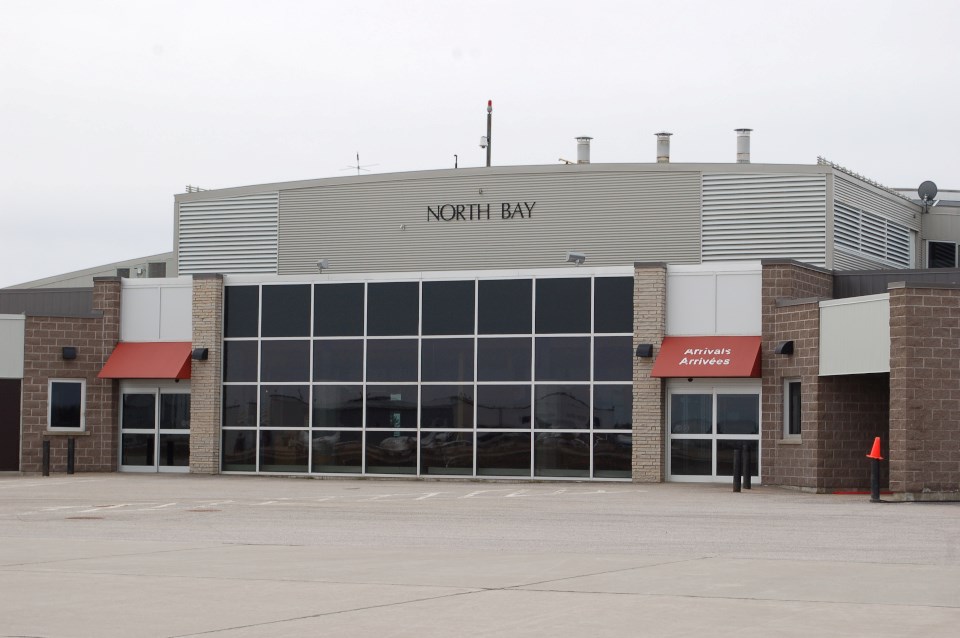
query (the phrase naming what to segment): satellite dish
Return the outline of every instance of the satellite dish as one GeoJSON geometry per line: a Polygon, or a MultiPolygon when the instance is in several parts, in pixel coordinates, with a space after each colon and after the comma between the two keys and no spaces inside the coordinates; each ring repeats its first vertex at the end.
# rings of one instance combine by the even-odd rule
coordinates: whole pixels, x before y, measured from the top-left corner
{"type": "Polygon", "coordinates": [[[938,188],[934,182],[927,180],[920,184],[917,191],[920,199],[923,201],[931,201],[935,200],[938,192],[938,188]]]}

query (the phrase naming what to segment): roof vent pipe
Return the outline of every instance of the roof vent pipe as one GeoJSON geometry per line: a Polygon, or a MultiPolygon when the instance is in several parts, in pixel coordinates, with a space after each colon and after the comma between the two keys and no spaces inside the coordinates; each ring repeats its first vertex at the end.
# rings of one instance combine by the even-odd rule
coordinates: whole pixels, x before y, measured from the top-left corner
{"type": "Polygon", "coordinates": [[[590,142],[593,138],[586,136],[575,137],[577,144],[577,164],[590,164],[590,142]]]}
{"type": "Polygon", "coordinates": [[[657,141],[657,163],[669,163],[670,159],[670,137],[673,133],[665,132],[656,133],[657,141]]]}
{"type": "Polygon", "coordinates": [[[752,129],[746,128],[734,129],[737,134],[737,163],[744,164],[750,164],[750,136],[752,129]]]}

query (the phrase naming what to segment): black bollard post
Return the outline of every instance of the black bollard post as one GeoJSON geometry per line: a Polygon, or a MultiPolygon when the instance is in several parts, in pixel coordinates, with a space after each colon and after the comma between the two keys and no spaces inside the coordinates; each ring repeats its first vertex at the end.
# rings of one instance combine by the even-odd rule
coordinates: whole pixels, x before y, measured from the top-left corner
{"type": "Polygon", "coordinates": [[[736,448],[733,452],[734,453],[733,466],[733,492],[741,492],[742,457],[740,448],[736,448]]]}
{"type": "Polygon", "coordinates": [[[44,440],[42,444],[42,476],[50,476],[50,440],[44,440]]]}
{"type": "Polygon", "coordinates": [[[752,489],[752,479],[751,456],[751,450],[749,444],[743,444],[743,489],[752,489]]]}
{"type": "Polygon", "coordinates": [[[880,459],[872,459],[871,464],[871,493],[870,502],[875,503],[880,503],[880,459]]]}
{"type": "Polygon", "coordinates": [[[67,443],[67,474],[70,475],[74,474],[75,466],[75,437],[69,437],[67,443]]]}

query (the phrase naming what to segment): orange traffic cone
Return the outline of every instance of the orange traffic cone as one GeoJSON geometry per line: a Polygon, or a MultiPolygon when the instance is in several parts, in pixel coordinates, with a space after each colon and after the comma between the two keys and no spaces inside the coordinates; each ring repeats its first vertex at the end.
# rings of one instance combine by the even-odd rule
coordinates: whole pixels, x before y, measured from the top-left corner
{"type": "Polygon", "coordinates": [[[881,444],[880,437],[875,437],[871,452],[866,456],[871,459],[878,460],[883,460],[883,457],[881,455],[881,444]]]}

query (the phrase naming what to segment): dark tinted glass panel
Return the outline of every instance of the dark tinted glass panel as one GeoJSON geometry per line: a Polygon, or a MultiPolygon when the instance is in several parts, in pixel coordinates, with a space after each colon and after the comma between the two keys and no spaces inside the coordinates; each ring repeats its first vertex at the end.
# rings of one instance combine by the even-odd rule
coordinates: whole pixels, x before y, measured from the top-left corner
{"type": "Polygon", "coordinates": [[[154,448],[155,434],[138,433],[136,434],[122,434],[121,464],[128,466],[154,466],[154,448]]]}
{"type": "Polygon", "coordinates": [[[367,381],[417,381],[418,353],[416,340],[380,340],[372,339],[367,341],[367,381]]]}
{"type": "Polygon", "coordinates": [[[633,333],[633,306],[634,280],[630,277],[599,277],[594,280],[594,332],[599,333],[633,333]]]}
{"type": "Polygon", "coordinates": [[[717,394],[717,434],[759,434],[759,395],[754,394],[734,395],[717,394]]]}
{"type": "Polygon", "coordinates": [[[477,373],[479,381],[527,381],[531,380],[532,356],[532,339],[528,337],[522,338],[482,338],[477,341],[477,373]]]}
{"type": "Polygon", "coordinates": [[[471,475],[473,471],[473,432],[421,432],[421,474],[428,475],[471,475]]]}
{"type": "Polygon", "coordinates": [[[536,332],[541,334],[548,333],[590,333],[590,278],[556,279],[539,279],[536,283],[536,332]]]}
{"type": "Polygon", "coordinates": [[[81,428],[82,383],[64,382],[52,382],[51,386],[50,407],[50,426],[54,428],[81,428]]]}
{"type": "Polygon", "coordinates": [[[308,463],[308,443],[309,431],[281,431],[265,430],[260,432],[260,472],[306,472],[308,463]]]}
{"type": "Polygon", "coordinates": [[[539,385],[535,387],[536,400],[534,414],[536,428],[565,429],[586,429],[590,427],[589,392],[589,385],[539,385]]]}
{"type": "Polygon", "coordinates": [[[314,336],[362,336],[364,323],[364,285],[359,283],[350,284],[319,284],[314,287],[314,336]]]}
{"type": "Polygon", "coordinates": [[[370,474],[416,474],[417,446],[417,431],[396,431],[394,432],[366,432],[366,471],[370,474]]]}
{"type": "Polygon", "coordinates": [[[928,263],[930,268],[952,268],[957,266],[957,252],[956,245],[951,242],[934,242],[932,241],[928,243],[928,263]]]}
{"type": "Polygon", "coordinates": [[[308,427],[308,412],[309,386],[303,386],[261,386],[260,411],[260,427],[308,427]]]}
{"type": "Polygon", "coordinates": [[[750,455],[750,475],[757,478],[759,475],[758,441],[717,440],[717,476],[732,476],[733,472],[734,456],[734,450],[738,448],[742,450],[749,449],[750,455]]]}
{"type": "Polygon", "coordinates": [[[594,390],[593,427],[597,429],[632,429],[632,420],[633,394],[631,385],[595,385],[594,390]]]}
{"type": "Polygon", "coordinates": [[[472,381],[474,364],[473,358],[474,342],[473,338],[457,339],[422,339],[421,344],[421,356],[422,362],[421,375],[422,381],[472,381]]]}
{"type": "Polygon", "coordinates": [[[461,335],[474,333],[474,311],[475,297],[473,281],[446,281],[442,282],[423,282],[423,335],[461,335]]]}
{"type": "Polygon", "coordinates": [[[530,334],[532,330],[532,280],[490,280],[478,282],[478,293],[479,303],[478,310],[479,334],[530,334]]]}
{"type": "Polygon", "coordinates": [[[477,475],[514,476],[530,476],[530,433],[515,433],[499,432],[497,433],[477,433],[477,475]]]}
{"type": "Polygon", "coordinates": [[[159,438],[159,454],[158,458],[160,466],[169,467],[189,467],[189,434],[161,434],[159,438]]]}
{"type": "Polygon", "coordinates": [[[594,478],[631,478],[631,460],[632,438],[630,434],[594,434],[594,478]]]}
{"type": "Polygon", "coordinates": [[[419,326],[419,285],[415,282],[401,282],[399,283],[370,283],[368,289],[367,334],[376,336],[417,335],[419,326]]]}
{"type": "Polygon", "coordinates": [[[259,305],[259,290],[257,286],[227,286],[225,290],[224,315],[224,337],[228,338],[245,337],[258,337],[259,305]]]}
{"type": "Polygon", "coordinates": [[[536,380],[553,381],[590,381],[590,339],[586,337],[537,337],[536,342],[536,380]]]}
{"type": "Polygon", "coordinates": [[[285,337],[310,336],[310,285],[263,285],[262,290],[262,310],[261,333],[262,337],[285,337]]]}
{"type": "Polygon", "coordinates": [[[285,382],[296,381],[305,382],[310,379],[309,364],[309,341],[261,341],[261,382],[285,382]]]}
{"type": "Polygon", "coordinates": [[[257,341],[229,341],[224,343],[223,361],[224,381],[229,382],[257,382],[257,341]]]}
{"type": "Polygon", "coordinates": [[[671,434],[708,434],[712,432],[712,395],[706,394],[672,394],[671,399],[671,434]]]}
{"type": "Polygon", "coordinates": [[[534,457],[535,463],[534,472],[535,476],[556,477],[589,477],[590,452],[589,434],[559,433],[539,433],[534,435],[534,457]]]}
{"type": "Polygon", "coordinates": [[[124,394],[122,400],[122,425],[123,429],[153,429],[155,426],[155,395],[151,394],[124,394]]]}
{"type": "Polygon", "coordinates": [[[257,432],[253,430],[222,430],[223,439],[222,448],[222,471],[256,471],[256,452],[257,432]]]}
{"type": "Polygon", "coordinates": [[[417,425],[417,386],[381,385],[367,386],[367,411],[366,415],[368,428],[415,429],[417,425]]]}
{"type": "Polygon", "coordinates": [[[313,433],[313,460],[312,471],[320,473],[360,473],[362,469],[362,431],[319,431],[313,433]]]}
{"type": "Polygon", "coordinates": [[[801,382],[791,382],[787,384],[788,393],[787,402],[788,409],[787,430],[787,434],[794,435],[801,435],[801,410],[802,406],[801,399],[801,382]]]}
{"type": "Polygon", "coordinates": [[[449,429],[456,428],[473,428],[474,391],[472,385],[453,385],[433,386],[423,385],[421,389],[421,428],[449,429]]]}
{"type": "Polygon", "coordinates": [[[363,400],[362,386],[313,386],[313,428],[357,428],[362,427],[362,418],[363,400]]]}
{"type": "Polygon", "coordinates": [[[679,440],[673,439],[671,443],[671,474],[676,475],[712,475],[712,454],[711,450],[712,442],[708,440],[688,439],[679,440]]]}
{"type": "Polygon", "coordinates": [[[190,425],[190,394],[160,394],[160,422],[159,427],[162,429],[189,429],[190,425]]]}
{"type": "Polygon", "coordinates": [[[529,386],[484,386],[477,386],[477,426],[481,428],[529,429],[531,424],[531,394],[529,386]]]}
{"type": "Polygon", "coordinates": [[[223,410],[222,415],[223,427],[255,427],[257,423],[257,386],[223,386],[223,410]]]}
{"type": "Polygon", "coordinates": [[[314,342],[314,364],[313,381],[361,381],[363,372],[363,340],[322,340],[314,342]]]}
{"type": "Polygon", "coordinates": [[[634,352],[632,346],[632,337],[624,336],[620,337],[594,337],[594,381],[633,381],[633,368],[634,352]]]}

